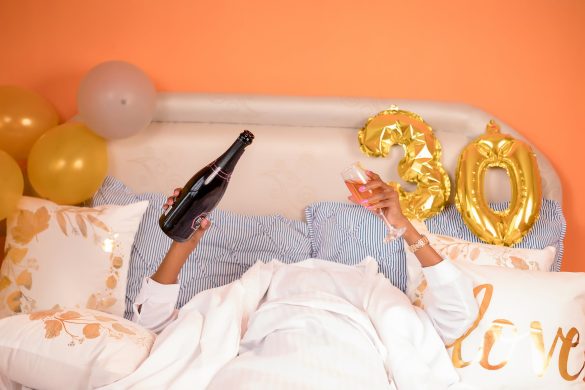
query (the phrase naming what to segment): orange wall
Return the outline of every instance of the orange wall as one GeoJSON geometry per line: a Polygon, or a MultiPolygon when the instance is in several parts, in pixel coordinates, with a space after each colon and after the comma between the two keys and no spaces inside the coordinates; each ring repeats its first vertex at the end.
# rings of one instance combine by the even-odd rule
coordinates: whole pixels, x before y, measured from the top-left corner
{"type": "Polygon", "coordinates": [[[585,252],[585,207],[577,205],[585,190],[581,161],[585,153],[583,115],[585,107],[585,0],[492,0],[488,2],[458,1],[338,0],[184,0],[20,1],[0,0],[0,84],[13,84],[37,90],[55,104],[64,118],[75,113],[75,93],[80,79],[93,66],[105,60],[120,59],[135,63],[151,76],[159,90],[304,95],[324,95],[417,98],[467,102],[492,113],[516,128],[536,145],[552,162],[559,172],[564,186],[564,209],[568,224],[564,270],[585,270],[585,262],[579,255],[585,252]]]}

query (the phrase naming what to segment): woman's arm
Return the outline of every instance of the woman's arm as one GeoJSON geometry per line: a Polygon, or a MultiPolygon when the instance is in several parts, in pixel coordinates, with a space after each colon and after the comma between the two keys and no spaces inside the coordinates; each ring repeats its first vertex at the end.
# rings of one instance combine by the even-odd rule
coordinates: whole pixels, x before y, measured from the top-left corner
{"type": "MultiPolygon", "coordinates": [[[[203,219],[199,228],[188,241],[182,242],[173,241],[167,253],[154,274],[149,278],[145,278],[141,289],[134,302],[133,308],[134,312],[133,320],[143,326],[156,332],[160,331],[176,318],[176,312],[175,307],[179,292],[178,276],[181,269],[211,224],[209,220],[203,219]]],[[[163,206],[165,210],[174,203],[181,189],[175,189],[173,196],[169,197],[163,206]]]]}
{"type": "MultiPolygon", "coordinates": [[[[206,231],[210,225],[210,221],[204,218],[201,222],[199,229],[195,232],[189,240],[182,242],[173,241],[166,255],[159,266],[157,270],[150,278],[160,284],[176,284],[181,269],[191,253],[193,252],[206,231]]],[[[178,188],[174,190],[173,196],[169,197],[163,207],[164,210],[173,205],[177,197],[182,189],[178,188]]]]}
{"type": "MultiPolygon", "coordinates": [[[[439,334],[445,342],[449,343],[459,337],[470,327],[477,316],[478,310],[477,303],[473,295],[473,284],[460,270],[447,260],[443,260],[441,256],[428,244],[428,240],[423,240],[414,252],[422,267],[428,284],[428,288],[424,298],[425,310],[439,334]]],[[[362,204],[375,213],[384,212],[387,219],[398,228],[403,227],[407,228],[403,237],[409,246],[420,241],[423,237],[402,213],[397,192],[390,186],[381,180],[377,174],[368,171],[369,181],[364,187],[364,191],[373,191],[374,195],[368,199],[367,203],[362,204]]]]}
{"type": "MultiPolygon", "coordinates": [[[[360,188],[360,192],[371,191],[375,194],[361,203],[356,201],[353,196],[349,197],[350,200],[367,208],[378,215],[380,211],[384,213],[389,222],[397,228],[407,228],[403,236],[408,245],[413,245],[423,238],[423,237],[403,214],[400,205],[398,194],[395,189],[386,183],[374,172],[368,171],[367,173],[370,180],[365,185],[360,188]]],[[[433,266],[441,262],[442,258],[427,242],[419,249],[415,251],[415,255],[423,267],[433,266]]]]}

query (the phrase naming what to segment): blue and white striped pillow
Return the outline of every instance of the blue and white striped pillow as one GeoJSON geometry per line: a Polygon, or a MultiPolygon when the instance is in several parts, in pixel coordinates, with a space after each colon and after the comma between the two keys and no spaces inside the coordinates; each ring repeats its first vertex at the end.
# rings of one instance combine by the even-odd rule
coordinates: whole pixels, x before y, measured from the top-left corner
{"type": "MultiPolygon", "coordinates": [[[[290,220],[279,215],[257,216],[246,216],[215,209],[210,215],[212,226],[204,236],[195,252],[191,255],[180,273],[181,285],[177,307],[181,307],[200,291],[226,284],[240,278],[245,271],[258,260],[267,261],[275,258],[287,263],[305,260],[311,255],[307,226],[304,222],[290,220]]],[[[154,273],[169,247],[172,241],[163,233],[158,224],[163,205],[167,198],[165,194],[153,193],[135,194],[120,181],[112,177],[107,177],[92,199],[91,206],[110,204],[124,205],[142,200],[148,200],[149,204],[139,227],[132,249],[127,288],[125,317],[130,319],[132,314],[132,304],[142,285],[143,278],[154,273]]]]}
{"type": "MultiPolygon", "coordinates": [[[[403,247],[403,240],[399,239],[389,243],[384,243],[385,228],[381,220],[363,207],[347,203],[333,202],[318,202],[308,206],[305,211],[311,242],[312,256],[348,264],[356,264],[366,256],[373,256],[379,263],[381,272],[398,288],[405,292],[407,282],[406,267],[406,257],[403,247]]],[[[513,247],[541,249],[553,245],[556,249],[556,258],[551,270],[560,271],[566,227],[566,223],[559,202],[544,199],[542,204],[539,219],[522,241],[513,247]]],[[[441,213],[425,221],[428,229],[432,233],[450,236],[474,242],[482,242],[468,228],[454,205],[449,205],[441,213]]],[[[505,210],[507,203],[490,205],[496,210],[505,210]]]]}
{"type": "Polygon", "coordinates": [[[404,250],[402,237],[389,243],[383,243],[386,232],[385,227],[380,219],[362,206],[337,202],[318,202],[310,205],[305,209],[305,215],[308,226],[311,242],[312,256],[318,258],[351,265],[357,264],[367,256],[373,256],[379,263],[379,271],[389,279],[393,285],[404,291],[406,290],[407,277],[406,268],[406,256],[404,250]]]}

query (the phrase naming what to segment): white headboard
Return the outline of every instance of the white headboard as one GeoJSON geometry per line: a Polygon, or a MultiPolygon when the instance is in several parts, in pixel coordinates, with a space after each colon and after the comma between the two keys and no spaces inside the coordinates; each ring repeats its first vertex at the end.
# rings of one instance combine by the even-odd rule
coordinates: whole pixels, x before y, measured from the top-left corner
{"type": "MultiPolygon", "coordinates": [[[[403,156],[402,150],[397,146],[388,158],[369,158],[360,152],[356,134],[369,117],[393,105],[418,114],[432,127],[443,148],[442,162],[450,176],[453,187],[458,156],[467,144],[485,131],[486,124],[493,118],[501,127],[502,133],[508,133],[529,143],[525,138],[494,116],[469,105],[417,100],[256,96],[173,93],[159,93],[154,121],[149,127],[133,137],[109,142],[110,175],[117,177],[136,192],[161,192],[170,194],[174,188],[183,185],[195,172],[225,151],[243,129],[249,129],[257,136],[238,163],[227,191],[220,204],[220,208],[246,214],[281,214],[290,218],[302,219],[302,210],[309,203],[322,200],[345,201],[348,194],[338,172],[350,163],[359,159],[369,168],[380,173],[385,180],[402,182],[396,171],[397,163],[403,156]]],[[[561,202],[562,198],[561,184],[557,174],[547,159],[534,147],[542,177],[543,197],[561,202]]],[[[486,196],[489,201],[510,200],[509,179],[501,172],[491,169],[486,178],[486,196]]]]}

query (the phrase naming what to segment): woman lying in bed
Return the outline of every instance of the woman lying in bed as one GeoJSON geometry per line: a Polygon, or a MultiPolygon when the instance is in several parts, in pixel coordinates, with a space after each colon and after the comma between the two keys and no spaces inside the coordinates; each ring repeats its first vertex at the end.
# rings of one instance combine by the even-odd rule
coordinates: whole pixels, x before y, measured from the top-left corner
{"type": "MultiPolygon", "coordinates": [[[[183,265],[211,224],[207,220],[188,242],[173,244],[156,272],[145,281],[135,304],[135,322],[160,333],[149,357],[136,372],[111,387],[116,388],[205,388],[228,389],[232,388],[267,389],[296,388],[365,388],[440,389],[454,386],[459,380],[443,345],[463,335],[477,315],[477,305],[473,296],[471,283],[450,261],[442,259],[402,214],[397,193],[374,173],[369,172],[368,190],[378,190],[366,206],[374,212],[382,210],[393,225],[406,228],[404,238],[414,251],[423,268],[429,288],[424,301],[426,313],[412,306],[405,295],[377,272],[378,265],[373,258],[367,258],[355,267],[314,259],[288,265],[275,260],[266,264],[258,262],[234,283],[200,293],[179,311],[174,309],[179,290],[177,279],[183,265]]],[[[172,196],[165,207],[175,201],[172,196]]]]}

